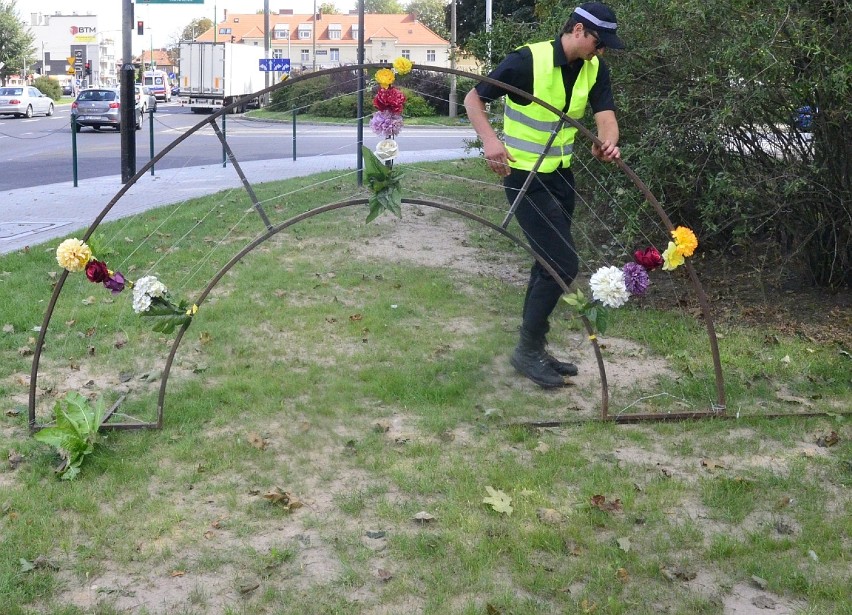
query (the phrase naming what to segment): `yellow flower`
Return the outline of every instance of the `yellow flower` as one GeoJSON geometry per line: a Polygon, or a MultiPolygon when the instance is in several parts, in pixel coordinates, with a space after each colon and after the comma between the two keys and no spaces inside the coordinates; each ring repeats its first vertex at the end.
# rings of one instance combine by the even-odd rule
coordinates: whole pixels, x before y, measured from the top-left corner
{"type": "Polygon", "coordinates": [[[394,60],[393,65],[398,74],[405,75],[409,73],[412,69],[413,63],[408,59],[403,57],[399,57],[394,60]]]}
{"type": "Polygon", "coordinates": [[[70,272],[78,272],[84,270],[86,266],[93,256],[90,247],[85,243],[75,238],[64,240],[58,247],[56,253],[56,257],[58,264],[70,272]]]}
{"type": "Polygon", "coordinates": [[[667,248],[663,253],[663,264],[662,269],[670,271],[675,269],[685,262],[684,256],[678,252],[676,244],[673,242],[669,242],[667,248]]]}
{"type": "Polygon", "coordinates": [[[685,257],[691,257],[698,245],[698,241],[693,231],[687,227],[677,226],[671,233],[677,248],[678,253],[685,257]]]}
{"type": "Polygon", "coordinates": [[[381,69],[376,72],[375,79],[383,89],[387,89],[395,80],[395,75],[393,71],[389,69],[381,69]]]}
{"type": "Polygon", "coordinates": [[[198,308],[197,304],[193,304],[188,310],[187,308],[186,315],[189,316],[193,316],[197,313],[198,309],[198,308]]]}

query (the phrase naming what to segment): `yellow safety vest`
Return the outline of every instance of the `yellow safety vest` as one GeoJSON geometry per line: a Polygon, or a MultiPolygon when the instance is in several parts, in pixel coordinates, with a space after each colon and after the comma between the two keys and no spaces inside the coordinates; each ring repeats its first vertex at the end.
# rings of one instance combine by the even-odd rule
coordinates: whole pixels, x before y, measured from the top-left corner
{"type": "MultiPolygon", "coordinates": [[[[506,95],[504,107],[504,142],[509,153],[516,159],[509,163],[510,167],[530,171],[535,165],[552,133],[559,124],[559,116],[536,103],[518,105],[506,95]]],[[[561,67],[555,67],[553,61],[554,48],[551,40],[527,45],[532,52],[533,64],[533,95],[560,110],[566,108],[565,89],[561,67]]],[[[565,114],[579,121],[584,115],[590,91],[597,78],[599,63],[597,56],[584,62],[572,90],[570,106],[565,114]]],[[[566,125],[560,130],[539,168],[539,172],[552,172],[560,166],[570,167],[576,128],[566,125]]]]}

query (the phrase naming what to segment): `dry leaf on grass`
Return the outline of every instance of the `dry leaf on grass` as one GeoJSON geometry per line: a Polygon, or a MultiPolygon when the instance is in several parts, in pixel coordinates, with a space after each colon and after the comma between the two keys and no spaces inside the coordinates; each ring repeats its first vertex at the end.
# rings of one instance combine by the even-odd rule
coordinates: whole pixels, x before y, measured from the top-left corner
{"type": "Polygon", "coordinates": [[[260,450],[265,450],[268,444],[268,440],[264,438],[256,432],[252,432],[248,434],[248,441],[251,446],[260,450]]]}
{"type": "Polygon", "coordinates": [[[817,446],[827,448],[836,445],[839,441],[839,436],[836,431],[832,431],[828,434],[819,437],[816,442],[817,446]]]}
{"type": "Polygon", "coordinates": [[[606,512],[620,512],[622,509],[622,505],[620,499],[615,499],[608,502],[604,495],[597,494],[592,496],[590,502],[592,506],[606,512]]]}
{"type": "Polygon", "coordinates": [[[8,461],[10,470],[15,470],[20,464],[23,460],[23,456],[15,450],[10,450],[8,456],[8,461]]]}
{"type": "Polygon", "coordinates": [[[725,465],[721,462],[717,460],[711,459],[701,459],[701,466],[709,470],[720,469],[725,469],[725,465]]]}
{"type": "Polygon", "coordinates": [[[629,580],[629,572],[624,568],[622,567],[617,569],[616,574],[619,581],[626,584],[629,580]]]}
{"type": "Polygon", "coordinates": [[[482,500],[482,502],[491,506],[494,511],[509,516],[513,513],[513,508],[511,505],[512,499],[506,493],[501,490],[496,490],[490,486],[486,486],[485,488],[489,495],[482,500]]]}
{"type": "Polygon", "coordinates": [[[436,518],[432,515],[424,511],[420,511],[413,516],[412,520],[418,523],[423,524],[433,522],[436,518]]]}
{"type": "Polygon", "coordinates": [[[272,503],[279,505],[285,509],[291,511],[302,507],[303,503],[288,492],[286,492],[277,487],[276,487],[261,496],[272,503]]]}
{"type": "Polygon", "coordinates": [[[661,574],[670,581],[680,580],[683,581],[690,581],[696,578],[697,573],[675,566],[667,567],[663,565],[660,569],[661,574]]]}
{"type": "Polygon", "coordinates": [[[627,537],[623,537],[617,539],[618,546],[622,551],[626,553],[630,551],[632,545],[630,539],[627,537]]]}
{"type": "Polygon", "coordinates": [[[394,575],[390,572],[382,568],[379,568],[376,573],[378,579],[383,582],[387,582],[392,579],[394,575]]]}

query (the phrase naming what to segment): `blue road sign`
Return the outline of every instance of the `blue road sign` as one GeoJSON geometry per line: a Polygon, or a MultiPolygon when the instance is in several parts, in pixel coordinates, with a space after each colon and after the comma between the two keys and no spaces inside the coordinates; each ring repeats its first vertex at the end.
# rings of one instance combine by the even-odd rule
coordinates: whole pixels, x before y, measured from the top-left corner
{"type": "Polygon", "coordinates": [[[259,70],[262,71],[285,72],[290,72],[290,58],[268,58],[266,59],[259,59],[259,70]]]}

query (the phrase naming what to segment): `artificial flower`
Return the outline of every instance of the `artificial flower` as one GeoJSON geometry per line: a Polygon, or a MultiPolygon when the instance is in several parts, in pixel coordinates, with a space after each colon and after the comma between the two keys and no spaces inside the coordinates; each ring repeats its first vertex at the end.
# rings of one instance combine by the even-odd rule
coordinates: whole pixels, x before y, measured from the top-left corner
{"type": "Polygon", "coordinates": [[[406,100],[405,94],[397,88],[393,87],[387,88],[380,88],[373,100],[373,104],[378,111],[386,111],[395,114],[401,114],[406,100]]]}
{"type": "Polygon", "coordinates": [[[109,272],[106,263],[93,259],[86,264],[85,269],[86,277],[92,282],[97,283],[101,283],[109,278],[109,272]]]}
{"type": "Polygon", "coordinates": [[[58,247],[56,253],[56,257],[58,264],[70,272],[79,272],[84,270],[89,261],[92,257],[92,252],[89,246],[82,241],[75,238],[64,240],[58,247]]]}
{"type": "Polygon", "coordinates": [[[633,262],[627,262],[622,269],[625,286],[631,295],[639,296],[643,295],[649,286],[650,280],[646,268],[641,264],[633,262]]]}
{"type": "Polygon", "coordinates": [[[651,246],[643,250],[637,250],[634,254],[634,261],[648,271],[652,271],[662,265],[663,260],[659,252],[655,247],[651,246]]]}
{"type": "Polygon", "coordinates": [[[387,138],[395,137],[401,131],[403,124],[403,119],[401,115],[388,112],[389,111],[379,111],[374,113],[370,123],[370,127],[375,134],[387,138]]]}
{"type": "Polygon", "coordinates": [[[676,242],[669,242],[667,248],[663,253],[663,261],[662,270],[672,271],[681,265],[685,263],[684,255],[679,252],[675,243],[676,242]]]}
{"type": "Polygon", "coordinates": [[[120,272],[113,272],[103,283],[106,288],[112,292],[113,295],[118,294],[125,289],[126,281],[122,273],[120,272]]]}
{"type": "Polygon", "coordinates": [[[388,160],[393,160],[398,155],[399,149],[397,142],[392,139],[384,139],[377,144],[375,151],[376,156],[380,161],[384,162],[388,160]]]}
{"type": "Polygon", "coordinates": [[[612,266],[602,267],[590,277],[590,286],[594,299],[601,302],[604,306],[612,308],[618,308],[628,301],[630,294],[625,284],[625,276],[620,268],[612,266]]]}
{"type": "Polygon", "coordinates": [[[133,288],[133,308],[136,313],[146,313],[151,306],[154,299],[163,298],[168,292],[166,287],[154,276],[145,276],[137,281],[133,288]]]}
{"type": "Polygon", "coordinates": [[[685,257],[691,257],[698,245],[698,241],[697,238],[692,230],[686,227],[678,226],[671,233],[677,250],[679,254],[685,257]]]}
{"type": "Polygon", "coordinates": [[[375,75],[376,80],[382,88],[387,88],[393,83],[395,79],[395,75],[393,71],[386,68],[384,68],[377,71],[375,75]]]}
{"type": "Polygon", "coordinates": [[[403,57],[399,57],[394,60],[393,64],[394,68],[398,74],[402,75],[406,75],[412,70],[413,64],[409,59],[403,57]]]}

